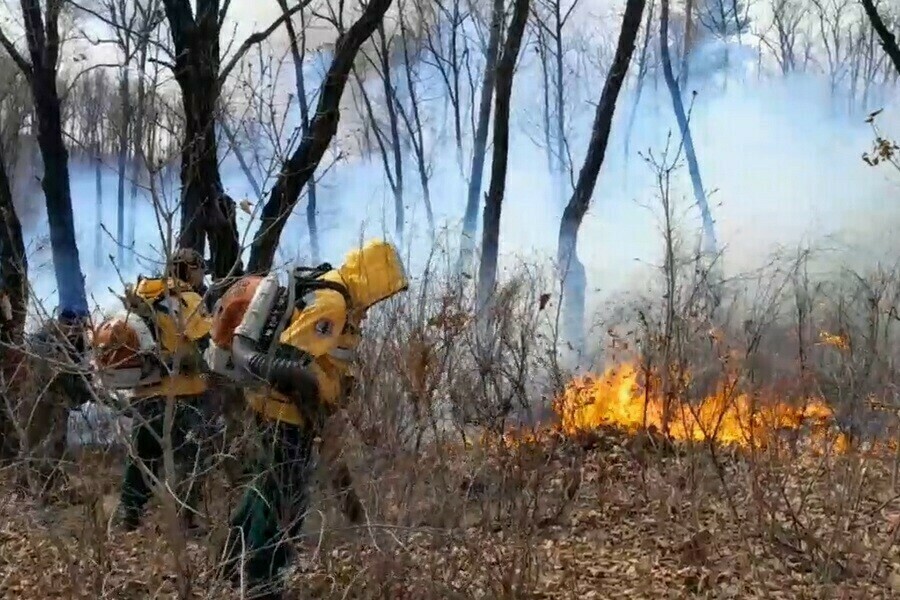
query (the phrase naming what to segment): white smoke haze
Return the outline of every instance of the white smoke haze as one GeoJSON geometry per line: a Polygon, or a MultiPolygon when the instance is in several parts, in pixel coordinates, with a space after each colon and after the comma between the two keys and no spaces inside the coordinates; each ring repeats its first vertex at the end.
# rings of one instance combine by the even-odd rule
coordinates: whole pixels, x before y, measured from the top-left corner
{"type": "MultiPolygon", "coordinates": [[[[896,103],[874,104],[850,117],[840,91],[833,97],[826,76],[801,75],[782,77],[772,70],[758,74],[758,49],[729,41],[729,70],[724,73],[717,58],[724,48],[722,42],[709,43],[693,52],[691,89],[697,90],[690,120],[704,184],[710,197],[727,276],[761,265],[775,249],[837,238],[852,244],[858,256],[883,257],[892,245],[891,233],[898,222],[895,195],[900,176],[886,168],[870,168],[860,159],[874,138],[864,112],[885,107],[880,123],[886,133],[900,131],[896,103]]],[[[598,309],[609,294],[642,288],[661,255],[654,174],[638,153],[661,153],[670,135],[675,144],[678,138],[669,96],[661,76],[647,75],[630,142],[631,154],[626,161],[623,148],[635,91],[634,78],[642,35],[631,66],[631,80],[619,99],[612,135],[591,206],[579,236],[579,253],[588,273],[589,312],[598,309]]],[[[542,81],[537,53],[525,45],[514,84],[509,168],[500,235],[501,271],[523,260],[548,263],[555,254],[561,209],[540,133],[542,81]]],[[[324,173],[338,155],[333,147],[317,174],[321,259],[336,263],[363,237],[384,236],[395,239],[392,195],[379,155],[361,156],[350,136],[360,126],[351,101],[352,76],[344,95],[344,111],[337,143],[346,153],[324,173]]],[[[426,150],[432,161],[431,194],[442,245],[458,245],[468,183],[460,176],[443,89],[434,69],[420,63],[419,93],[430,142],[426,150]]],[[[595,31],[582,44],[594,44],[588,58],[568,52],[566,62],[582,63],[586,74],[567,80],[568,142],[577,177],[620,20],[619,11],[598,3],[585,3],[580,27],[595,31]]],[[[88,292],[104,309],[116,305],[107,288],[120,289],[119,277],[108,259],[99,268],[93,260],[96,229],[93,167],[73,160],[70,167],[80,254],[88,292]]],[[[413,275],[420,273],[434,241],[429,237],[414,156],[409,150],[404,165],[407,234],[403,244],[413,275]]],[[[296,208],[283,235],[278,261],[310,261],[304,199],[296,208]]],[[[137,211],[137,252],[158,258],[160,238],[152,206],[143,192],[137,211]]],[[[257,199],[231,152],[222,162],[223,184],[234,199],[257,199]]],[[[50,252],[38,252],[32,260],[31,279],[39,296],[53,307],[55,282],[46,261],[50,252]]],[[[104,174],[103,224],[114,233],[116,174],[110,170],[104,174]]],[[[326,60],[310,52],[306,71],[312,111],[326,60]]],[[[692,202],[686,169],[678,170],[673,193],[686,208],[692,202]]],[[[286,93],[295,89],[291,68],[281,68],[278,88],[286,93]]],[[[145,262],[122,272],[126,280],[153,272],[154,265],[145,262]]],[[[239,228],[248,244],[257,226],[239,211],[239,228]]],[[[32,247],[46,232],[45,218],[27,232],[32,247]]],[[[376,106],[380,106],[380,82],[374,76],[367,82],[376,106]]],[[[464,130],[470,130],[472,97],[464,98],[464,130]]],[[[700,226],[696,210],[687,212],[686,227],[700,226]]],[[[300,122],[294,102],[285,132],[300,122]]],[[[490,145],[482,191],[490,182],[490,145]]],[[[105,235],[105,255],[116,252],[114,242],[105,235]]],[[[465,173],[470,169],[470,139],[466,140],[465,173]]],[[[405,81],[397,69],[401,96],[406,102],[405,81]]],[[[476,81],[480,80],[480,57],[472,62],[476,81]]],[[[43,204],[39,189],[30,202],[43,204]]],[[[265,138],[252,141],[272,150],[265,138]]],[[[271,43],[281,53],[283,40],[271,43]]]]}

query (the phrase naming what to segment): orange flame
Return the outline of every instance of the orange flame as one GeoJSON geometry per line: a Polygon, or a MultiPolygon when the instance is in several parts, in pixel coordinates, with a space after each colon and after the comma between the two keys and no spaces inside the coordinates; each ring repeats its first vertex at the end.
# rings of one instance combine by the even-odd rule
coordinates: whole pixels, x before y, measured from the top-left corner
{"type": "Polygon", "coordinates": [[[776,431],[782,429],[797,429],[811,424],[814,429],[830,428],[834,415],[829,406],[821,400],[809,400],[797,406],[736,392],[733,385],[720,384],[716,393],[691,404],[673,402],[666,420],[665,406],[657,377],[653,377],[649,389],[641,383],[641,374],[632,364],[611,367],[600,377],[585,376],[570,383],[556,403],[562,430],[569,435],[610,425],[631,432],[651,428],[667,432],[673,439],[695,441],[712,440],[720,443],[759,447],[765,445],[776,431]]]}

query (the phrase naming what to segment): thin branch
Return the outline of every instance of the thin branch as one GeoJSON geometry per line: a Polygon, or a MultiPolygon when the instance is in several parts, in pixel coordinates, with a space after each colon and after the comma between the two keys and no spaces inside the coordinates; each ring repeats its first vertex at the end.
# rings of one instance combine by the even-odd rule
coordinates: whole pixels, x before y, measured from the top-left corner
{"type": "Polygon", "coordinates": [[[572,14],[574,10],[578,4],[578,0],[575,0],[566,12],[560,21],[560,25],[561,27],[565,25],[572,14]]]}
{"type": "Polygon", "coordinates": [[[218,22],[220,29],[223,24],[226,17],[231,4],[231,0],[225,0],[219,12],[218,17],[218,22]]]}
{"type": "MultiPolygon", "coordinates": [[[[161,23],[164,17],[161,13],[154,15],[148,15],[139,1],[137,5],[145,19],[144,26],[140,30],[116,21],[92,8],[83,5],[75,0],[66,0],[69,4],[81,11],[95,18],[117,31],[123,32],[140,39],[144,42],[166,52],[169,57],[173,56],[170,46],[151,39],[150,33],[161,23]],[[150,16],[154,17],[151,22],[150,16]]],[[[92,40],[82,31],[85,36],[92,44],[107,43],[121,43],[117,41],[100,39],[92,40]]],[[[131,18],[132,24],[136,19],[136,12],[131,18]]]]}
{"type": "Polygon", "coordinates": [[[873,27],[880,39],[882,47],[891,60],[896,70],[900,73],[900,48],[894,35],[887,27],[878,12],[874,4],[873,0],[862,0],[863,7],[873,27]]]}
{"type": "Polygon", "coordinates": [[[222,70],[219,76],[219,83],[223,86],[230,73],[250,48],[266,39],[287,19],[291,18],[291,16],[304,8],[312,1],[310,0],[304,0],[289,10],[285,12],[266,29],[252,34],[245,40],[222,70]]]}
{"type": "Polygon", "coordinates": [[[33,74],[31,65],[26,60],[19,52],[1,29],[0,31],[0,43],[4,48],[26,77],[30,78],[33,74]]]}
{"type": "Polygon", "coordinates": [[[106,68],[120,68],[122,64],[118,63],[99,63],[89,66],[75,74],[64,90],[61,95],[62,99],[65,99],[71,91],[76,85],[79,79],[83,76],[97,69],[106,68]]]}

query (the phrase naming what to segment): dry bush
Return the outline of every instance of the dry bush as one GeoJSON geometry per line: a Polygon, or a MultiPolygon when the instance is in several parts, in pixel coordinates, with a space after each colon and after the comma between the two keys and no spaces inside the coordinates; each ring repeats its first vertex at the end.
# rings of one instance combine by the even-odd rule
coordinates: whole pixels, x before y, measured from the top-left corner
{"type": "MultiPolygon", "coordinates": [[[[564,434],[548,426],[556,418],[548,407],[570,375],[561,368],[555,341],[555,301],[544,296],[551,287],[539,268],[522,266],[504,281],[486,313],[476,314],[470,290],[453,277],[435,274],[373,312],[365,324],[354,396],[321,436],[319,473],[291,581],[297,598],[475,598],[576,597],[745,597],[787,594],[796,597],[888,597],[899,511],[890,461],[874,453],[822,451],[794,430],[767,443],[738,449],[707,441],[668,440],[660,433],[628,435],[604,427],[582,436],[564,434]],[[362,523],[350,523],[330,481],[338,464],[347,464],[365,513],[362,523]]],[[[889,294],[871,311],[873,281],[808,275],[806,253],[774,261],[767,269],[718,285],[719,304],[709,303],[708,263],[683,252],[660,271],[659,289],[631,298],[623,310],[602,320],[612,334],[606,342],[606,364],[630,360],[641,367],[676,419],[712,393],[723,394],[726,406],[742,396],[791,403],[819,394],[836,406],[861,407],[872,393],[887,403],[893,343],[889,294]],[[841,338],[821,338],[822,330],[841,338]]],[[[184,554],[176,554],[167,511],[151,507],[147,523],[134,533],[120,533],[108,523],[118,492],[122,451],[102,448],[83,452],[65,465],[72,494],[48,506],[37,507],[30,489],[4,494],[1,538],[16,562],[0,564],[0,589],[22,597],[122,597],[184,597],[184,578],[193,597],[239,597],[218,578],[218,549],[228,518],[243,490],[241,467],[255,438],[252,416],[241,406],[238,390],[218,381],[215,410],[225,413],[209,471],[195,475],[205,491],[198,511],[206,528],[184,542],[184,554]]]]}

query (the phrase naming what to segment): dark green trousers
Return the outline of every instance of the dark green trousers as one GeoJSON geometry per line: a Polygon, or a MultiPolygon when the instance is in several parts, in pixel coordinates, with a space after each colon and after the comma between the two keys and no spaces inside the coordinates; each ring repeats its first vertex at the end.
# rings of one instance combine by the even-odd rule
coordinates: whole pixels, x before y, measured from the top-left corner
{"type": "MultiPolygon", "coordinates": [[[[120,511],[124,526],[130,530],[139,526],[147,504],[153,495],[153,487],[139,465],[138,460],[156,477],[163,479],[165,472],[163,457],[163,448],[159,440],[163,439],[166,398],[152,397],[135,401],[132,434],[132,451],[127,458],[121,493],[120,511]]],[[[172,442],[176,481],[170,486],[176,493],[179,500],[179,513],[188,523],[192,522],[193,511],[183,505],[196,509],[199,503],[201,476],[210,468],[206,442],[209,437],[209,422],[203,410],[202,396],[185,396],[176,399],[172,431],[172,442]]]]}
{"type": "Polygon", "coordinates": [[[300,536],[308,504],[308,489],[311,476],[311,456],[313,448],[313,434],[306,429],[282,423],[269,423],[256,419],[262,430],[259,438],[261,442],[254,466],[255,474],[231,520],[229,534],[224,551],[227,576],[237,585],[240,566],[244,564],[248,588],[267,588],[270,594],[277,594],[280,590],[279,571],[291,561],[293,555],[292,541],[300,536]]]}

